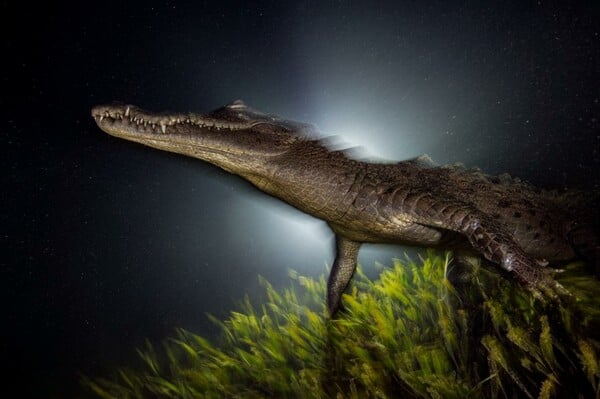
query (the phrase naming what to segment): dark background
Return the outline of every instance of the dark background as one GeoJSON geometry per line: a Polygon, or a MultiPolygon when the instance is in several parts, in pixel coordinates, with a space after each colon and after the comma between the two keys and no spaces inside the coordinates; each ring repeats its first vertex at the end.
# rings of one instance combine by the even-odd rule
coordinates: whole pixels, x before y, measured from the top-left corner
{"type": "MultiPolygon", "coordinates": [[[[79,373],[102,374],[116,365],[129,364],[145,337],[158,341],[180,326],[211,337],[215,330],[204,314],[224,317],[247,294],[260,299],[257,275],[263,275],[278,286],[288,286],[288,268],[313,276],[323,273],[331,260],[332,237],[324,224],[261,194],[246,183],[210,165],[115,139],[99,131],[89,114],[92,105],[117,100],[154,110],[207,111],[239,98],[259,110],[314,124],[326,135],[336,134],[350,145],[363,146],[362,155],[399,160],[427,153],[438,163],[461,162],[494,173],[508,172],[543,187],[599,187],[599,3],[509,2],[365,2],[345,1],[197,2],[192,6],[166,1],[13,6],[2,1],[2,87],[0,100],[2,149],[2,251],[0,285],[2,377],[24,397],[77,397],[79,373]]],[[[370,246],[361,251],[361,261],[371,272],[375,261],[389,264],[392,256],[402,256],[404,248],[370,246]]]]}

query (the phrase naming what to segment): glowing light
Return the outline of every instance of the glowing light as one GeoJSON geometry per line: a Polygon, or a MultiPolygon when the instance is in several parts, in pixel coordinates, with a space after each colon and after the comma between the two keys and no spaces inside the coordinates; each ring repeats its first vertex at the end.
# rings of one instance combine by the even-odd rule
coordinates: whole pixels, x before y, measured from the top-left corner
{"type": "Polygon", "coordinates": [[[227,214],[226,221],[231,240],[236,241],[236,246],[244,247],[252,246],[256,254],[261,255],[268,261],[268,266],[275,265],[300,271],[309,269],[313,272],[323,270],[326,263],[331,265],[333,234],[324,222],[303,213],[280,201],[257,194],[255,195],[245,193],[233,199],[232,210],[227,214]]]}

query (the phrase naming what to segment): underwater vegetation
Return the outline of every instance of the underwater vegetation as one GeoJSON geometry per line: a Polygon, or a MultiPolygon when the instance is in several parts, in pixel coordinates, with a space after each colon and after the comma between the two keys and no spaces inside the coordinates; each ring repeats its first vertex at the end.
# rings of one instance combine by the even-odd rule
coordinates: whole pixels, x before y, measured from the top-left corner
{"type": "Polygon", "coordinates": [[[83,378],[82,382],[96,397],[105,398],[398,398],[600,398],[600,294],[600,283],[584,271],[582,263],[569,264],[558,280],[578,298],[561,304],[541,303],[520,286],[491,268],[475,265],[458,273],[449,266],[450,253],[429,252],[417,260],[394,260],[391,268],[384,269],[378,280],[372,281],[359,269],[350,290],[343,298],[344,308],[330,321],[325,316],[326,281],[324,276],[317,280],[289,272],[293,283],[289,289],[278,290],[261,278],[268,300],[261,307],[253,306],[248,298],[226,321],[213,320],[221,327],[221,338],[214,343],[181,328],[159,346],[150,343],[138,350],[141,360],[139,367],[119,369],[109,378],[83,378]]]}

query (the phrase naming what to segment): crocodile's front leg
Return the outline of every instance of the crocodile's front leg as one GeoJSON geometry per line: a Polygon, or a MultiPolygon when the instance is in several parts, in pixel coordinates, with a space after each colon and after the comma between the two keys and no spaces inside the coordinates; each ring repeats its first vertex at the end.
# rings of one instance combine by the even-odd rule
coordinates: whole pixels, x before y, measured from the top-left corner
{"type": "Polygon", "coordinates": [[[334,262],[328,279],[327,290],[327,308],[329,316],[332,316],[338,309],[341,299],[342,294],[348,285],[355,271],[357,264],[358,251],[360,247],[361,243],[351,240],[336,234],[336,257],[334,262]]]}

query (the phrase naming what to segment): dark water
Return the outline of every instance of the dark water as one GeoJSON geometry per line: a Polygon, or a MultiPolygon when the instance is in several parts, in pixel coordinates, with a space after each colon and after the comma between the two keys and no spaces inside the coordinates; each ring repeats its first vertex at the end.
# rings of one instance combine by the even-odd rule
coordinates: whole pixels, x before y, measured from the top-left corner
{"type": "MultiPolygon", "coordinates": [[[[332,236],[321,223],[264,196],[240,180],[201,163],[112,139],[98,130],[88,114],[93,104],[117,100],[157,109],[206,111],[240,97],[257,109],[316,124],[325,134],[335,134],[373,156],[400,160],[426,153],[439,163],[459,161],[492,173],[509,172],[544,187],[597,187],[599,180],[599,6],[581,4],[556,7],[540,3],[465,6],[445,1],[419,5],[359,5],[355,2],[297,2],[213,3],[185,6],[170,2],[126,2],[73,7],[56,4],[17,9],[2,2],[2,14],[12,22],[2,38],[3,59],[9,70],[2,75],[3,184],[1,297],[3,319],[1,332],[2,375],[27,397],[69,397],[77,394],[78,372],[95,373],[128,361],[143,338],[160,339],[178,325],[208,336],[215,331],[204,314],[223,316],[245,295],[259,292],[257,275],[264,275],[276,285],[287,285],[288,267],[316,277],[331,260],[332,236]]],[[[404,249],[368,247],[360,256],[367,269],[377,260],[385,263],[404,249]]]]}

